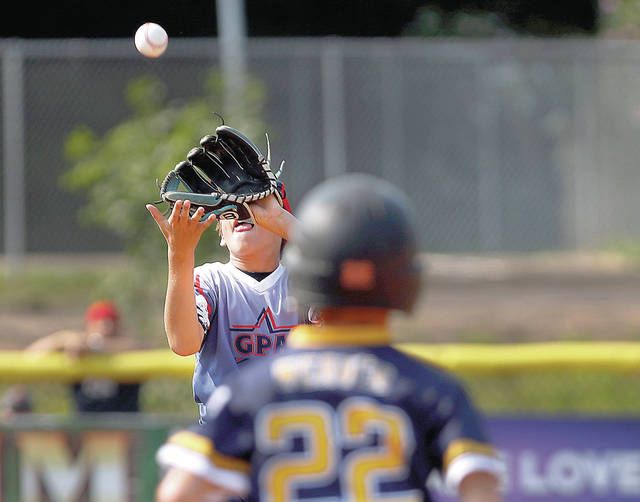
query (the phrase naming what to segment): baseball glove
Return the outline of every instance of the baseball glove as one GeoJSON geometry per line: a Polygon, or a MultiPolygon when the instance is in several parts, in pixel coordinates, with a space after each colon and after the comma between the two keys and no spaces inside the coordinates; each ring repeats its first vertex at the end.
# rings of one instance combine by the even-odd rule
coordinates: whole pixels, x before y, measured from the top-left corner
{"type": "Polygon", "coordinates": [[[190,200],[192,215],[200,206],[205,209],[204,219],[213,213],[220,219],[236,219],[243,220],[252,218],[249,203],[274,195],[283,206],[278,180],[284,164],[284,160],[276,174],[272,171],[270,165],[270,147],[267,135],[267,154],[266,159],[255,144],[238,130],[224,125],[218,127],[213,135],[208,135],[202,138],[199,146],[190,150],[187,155],[187,160],[179,163],[166,176],[160,187],[160,198],[171,207],[179,200],[190,200]]]}

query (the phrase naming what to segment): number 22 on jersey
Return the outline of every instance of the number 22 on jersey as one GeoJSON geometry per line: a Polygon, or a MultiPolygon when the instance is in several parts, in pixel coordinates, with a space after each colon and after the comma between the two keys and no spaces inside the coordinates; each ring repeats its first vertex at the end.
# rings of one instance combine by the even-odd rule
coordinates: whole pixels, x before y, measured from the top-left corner
{"type": "Polygon", "coordinates": [[[409,459],[415,447],[415,442],[410,422],[404,411],[397,407],[383,404],[369,398],[353,397],[343,401],[336,410],[328,404],[320,401],[299,401],[272,404],[262,410],[257,420],[257,444],[259,452],[269,457],[260,472],[260,493],[269,495],[274,500],[283,501],[295,498],[296,491],[305,488],[323,488],[339,479],[341,500],[358,501],[372,501],[379,500],[408,501],[421,500],[421,493],[414,490],[404,490],[400,492],[380,491],[380,482],[405,482],[409,475],[409,459]],[[302,439],[297,444],[303,446],[293,449],[296,439],[302,439]]]}

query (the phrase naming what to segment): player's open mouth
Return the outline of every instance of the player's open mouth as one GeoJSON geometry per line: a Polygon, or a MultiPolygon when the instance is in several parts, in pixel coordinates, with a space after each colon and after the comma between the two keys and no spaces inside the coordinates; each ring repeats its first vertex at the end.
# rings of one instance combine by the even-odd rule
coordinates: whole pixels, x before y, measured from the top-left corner
{"type": "Polygon", "coordinates": [[[234,224],[233,231],[236,232],[244,232],[249,231],[255,226],[251,223],[246,221],[235,221],[234,224]]]}

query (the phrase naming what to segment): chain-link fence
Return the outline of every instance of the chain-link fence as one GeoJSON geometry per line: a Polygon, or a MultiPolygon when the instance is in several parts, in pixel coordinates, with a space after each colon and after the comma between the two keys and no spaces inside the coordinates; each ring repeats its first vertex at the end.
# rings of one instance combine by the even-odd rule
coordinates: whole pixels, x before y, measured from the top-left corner
{"type": "MultiPolygon", "coordinates": [[[[598,246],[640,235],[639,205],[640,177],[637,172],[640,80],[638,43],[588,40],[540,40],[460,41],[404,39],[251,39],[247,47],[250,72],[264,83],[267,93],[265,117],[275,159],[287,159],[285,177],[294,203],[319,180],[343,171],[361,171],[382,175],[406,189],[417,207],[423,248],[437,252],[527,251],[598,246]]],[[[83,200],[61,189],[58,180],[65,167],[62,143],[74,127],[85,123],[100,134],[129,116],[123,93],[127,82],[143,74],[152,74],[165,81],[171,99],[186,99],[200,95],[206,73],[218,64],[218,50],[215,39],[175,39],[162,59],[148,60],[136,53],[131,40],[2,41],[2,186],[4,205],[0,246],[5,252],[83,252],[120,250],[120,242],[99,229],[82,226],[75,215],[83,200]]]]}

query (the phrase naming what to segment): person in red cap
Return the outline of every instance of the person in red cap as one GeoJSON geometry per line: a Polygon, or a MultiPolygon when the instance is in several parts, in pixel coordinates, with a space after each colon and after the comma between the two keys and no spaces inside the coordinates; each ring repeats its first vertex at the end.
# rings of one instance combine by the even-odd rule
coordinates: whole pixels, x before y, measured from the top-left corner
{"type": "MultiPolygon", "coordinates": [[[[62,351],[74,358],[89,354],[117,352],[134,348],[133,341],[121,334],[121,317],[118,309],[113,302],[106,300],[99,300],[90,304],[84,312],[85,330],[59,330],[36,341],[27,347],[26,351],[33,354],[62,351]]],[[[71,388],[76,411],[84,413],[99,412],[139,412],[139,392],[141,386],[139,382],[125,383],[101,378],[88,378],[72,383],[71,388]]]]}

